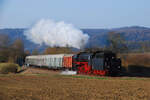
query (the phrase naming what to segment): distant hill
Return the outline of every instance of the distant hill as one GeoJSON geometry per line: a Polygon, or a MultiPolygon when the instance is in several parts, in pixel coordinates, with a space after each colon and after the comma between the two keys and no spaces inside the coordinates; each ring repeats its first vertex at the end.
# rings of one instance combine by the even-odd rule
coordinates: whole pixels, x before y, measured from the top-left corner
{"type": "MultiPolygon", "coordinates": [[[[82,31],[90,36],[90,39],[87,45],[88,46],[102,46],[107,45],[107,38],[108,32],[114,31],[118,33],[121,33],[122,37],[123,35],[127,41],[150,41],[150,28],[137,26],[134,26],[130,27],[126,27],[110,29],[81,29],[82,31]]],[[[26,38],[23,34],[26,29],[0,29],[0,34],[6,34],[10,37],[12,41],[18,38],[22,39],[23,40],[25,45],[25,49],[30,50],[30,51],[34,49],[34,48],[38,48],[40,51],[44,49],[47,46],[42,45],[42,46],[35,44],[28,40],[26,38]]]]}
{"type": "Polygon", "coordinates": [[[150,28],[137,26],[133,26],[131,27],[124,27],[120,28],[108,29],[83,29],[83,33],[84,32],[90,35],[91,36],[88,45],[97,46],[102,46],[107,45],[107,37],[108,33],[113,31],[117,33],[119,33],[126,39],[124,40],[131,41],[135,41],[133,42],[142,41],[150,41],[150,28]]]}
{"type": "Polygon", "coordinates": [[[26,38],[23,33],[25,33],[23,32],[27,29],[0,29],[0,34],[7,34],[11,39],[11,41],[13,41],[17,39],[19,39],[23,40],[26,51],[27,50],[31,51],[35,48],[39,49],[41,51],[47,46],[41,46],[30,41],[26,39],[26,38]]]}

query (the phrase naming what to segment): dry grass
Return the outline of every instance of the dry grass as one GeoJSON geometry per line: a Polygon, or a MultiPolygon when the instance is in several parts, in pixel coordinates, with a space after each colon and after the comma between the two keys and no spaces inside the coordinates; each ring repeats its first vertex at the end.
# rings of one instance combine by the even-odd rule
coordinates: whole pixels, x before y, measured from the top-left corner
{"type": "Polygon", "coordinates": [[[141,76],[150,77],[150,53],[130,53],[128,54],[122,54],[118,56],[121,57],[122,61],[122,65],[124,69],[124,71],[126,71],[130,74],[136,74],[132,76],[141,76]]]}
{"type": "Polygon", "coordinates": [[[150,89],[149,85],[150,83],[150,79],[148,78],[135,78],[121,77],[123,78],[115,77],[117,78],[105,77],[77,76],[60,76],[56,71],[56,73],[52,71],[52,74],[50,70],[49,74],[46,75],[44,74],[31,75],[27,74],[27,73],[23,75],[0,75],[0,100],[150,100],[150,89]]]}
{"type": "Polygon", "coordinates": [[[3,74],[13,73],[17,73],[17,72],[20,68],[20,66],[16,64],[12,63],[0,63],[0,73],[3,74]]]}
{"type": "Polygon", "coordinates": [[[128,67],[126,66],[132,65],[136,65],[141,66],[150,67],[150,53],[131,53],[127,54],[123,54],[119,55],[122,59],[123,63],[122,61],[122,65],[128,67]]]}

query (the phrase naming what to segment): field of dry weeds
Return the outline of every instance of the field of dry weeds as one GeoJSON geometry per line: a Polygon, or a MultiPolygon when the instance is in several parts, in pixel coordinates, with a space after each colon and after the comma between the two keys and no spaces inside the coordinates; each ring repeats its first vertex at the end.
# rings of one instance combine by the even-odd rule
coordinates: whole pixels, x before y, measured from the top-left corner
{"type": "Polygon", "coordinates": [[[131,76],[138,77],[136,76],[141,77],[150,77],[150,53],[130,53],[128,54],[119,54],[118,57],[120,57],[122,61],[122,67],[123,65],[122,70],[122,71],[126,73],[127,71],[127,74],[125,75],[131,76]]]}
{"type": "Polygon", "coordinates": [[[48,73],[46,72],[45,75],[43,70],[40,71],[36,69],[36,70],[31,69],[29,70],[28,70],[22,74],[16,75],[0,75],[0,100],[150,100],[150,80],[149,78],[121,77],[106,77],[86,76],[63,76],[58,74],[60,73],[52,71],[48,73]]]}

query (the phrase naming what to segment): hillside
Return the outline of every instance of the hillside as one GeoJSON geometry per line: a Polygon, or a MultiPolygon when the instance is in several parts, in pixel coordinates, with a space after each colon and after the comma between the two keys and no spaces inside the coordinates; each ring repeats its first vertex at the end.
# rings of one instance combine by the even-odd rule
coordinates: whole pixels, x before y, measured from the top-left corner
{"type": "Polygon", "coordinates": [[[98,46],[102,46],[107,45],[107,38],[108,32],[114,31],[121,34],[127,41],[135,41],[133,42],[142,41],[150,41],[150,28],[135,26],[131,26],[133,27],[126,27],[111,29],[103,30],[105,29],[83,29],[83,31],[87,33],[91,36],[90,39],[89,44],[87,45],[98,46]]]}
{"type": "MultiPolygon", "coordinates": [[[[82,29],[83,32],[88,34],[90,37],[90,39],[87,45],[88,46],[102,46],[107,45],[107,36],[108,32],[115,31],[122,34],[125,38],[126,40],[131,41],[150,41],[150,28],[135,26],[131,26],[133,27],[126,27],[110,29],[82,29]]],[[[23,34],[23,32],[27,29],[0,29],[0,34],[6,34],[10,37],[12,41],[18,38],[22,39],[24,41],[25,45],[25,49],[30,50],[30,51],[34,49],[34,48],[38,48],[40,51],[44,49],[47,46],[42,45],[42,46],[35,44],[28,40],[26,38],[23,34]]]]}

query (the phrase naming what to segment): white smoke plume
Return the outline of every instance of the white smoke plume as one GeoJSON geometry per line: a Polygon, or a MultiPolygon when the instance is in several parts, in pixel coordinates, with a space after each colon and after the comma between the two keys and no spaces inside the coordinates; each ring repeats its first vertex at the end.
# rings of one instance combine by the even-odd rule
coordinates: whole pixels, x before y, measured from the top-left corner
{"type": "Polygon", "coordinates": [[[28,39],[33,42],[37,44],[41,44],[40,45],[44,44],[48,46],[54,47],[55,46],[61,47],[65,47],[67,46],[77,48],[79,49],[85,46],[85,45],[88,41],[89,37],[87,34],[82,34],[84,33],[80,30],[76,28],[71,24],[68,24],[63,21],[59,22],[56,22],[52,20],[48,19],[43,19],[41,20],[34,25],[31,29],[27,30],[24,34],[27,38],[28,39]]]}

